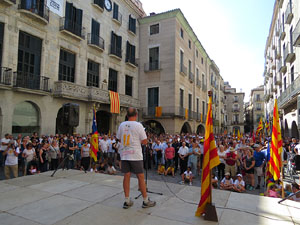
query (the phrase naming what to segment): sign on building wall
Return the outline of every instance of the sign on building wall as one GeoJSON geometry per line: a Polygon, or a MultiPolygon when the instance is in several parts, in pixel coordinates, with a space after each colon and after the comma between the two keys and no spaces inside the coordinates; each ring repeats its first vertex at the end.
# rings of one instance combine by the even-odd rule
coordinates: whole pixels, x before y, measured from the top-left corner
{"type": "Polygon", "coordinates": [[[63,1],[65,0],[47,0],[47,6],[49,7],[50,11],[60,16],[61,17],[63,17],[63,1]]]}

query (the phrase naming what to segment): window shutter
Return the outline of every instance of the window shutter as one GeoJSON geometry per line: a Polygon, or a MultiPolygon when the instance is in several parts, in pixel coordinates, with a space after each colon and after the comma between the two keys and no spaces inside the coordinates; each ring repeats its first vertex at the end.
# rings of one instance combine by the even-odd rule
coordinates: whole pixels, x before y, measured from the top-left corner
{"type": "Polygon", "coordinates": [[[118,57],[119,55],[121,58],[122,53],[121,55],[122,43],[122,37],[121,36],[117,36],[117,51],[118,57]]]}
{"type": "Polygon", "coordinates": [[[132,30],[135,34],[136,32],[136,19],[133,19],[132,17],[132,30]]]}
{"type": "Polygon", "coordinates": [[[126,62],[130,61],[130,45],[128,41],[126,43],[126,62]]]}
{"type": "Polygon", "coordinates": [[[135,48],[137,48],[133,45],[132,44],[131,54],[131,58],[132,62],[135,62],[135,48]]]}
{"type": "Polygon", "coordinates": [[[66,2],[65,18],[65,27],[68,29],[72,29],[72,14],[73,4],[68,2],[66,2]]]}
{"type": "Polygon", "coordinates": [[[119,6],[115,3],[114,2],[113,14],[113,18],[118,19],[119,6]]]}

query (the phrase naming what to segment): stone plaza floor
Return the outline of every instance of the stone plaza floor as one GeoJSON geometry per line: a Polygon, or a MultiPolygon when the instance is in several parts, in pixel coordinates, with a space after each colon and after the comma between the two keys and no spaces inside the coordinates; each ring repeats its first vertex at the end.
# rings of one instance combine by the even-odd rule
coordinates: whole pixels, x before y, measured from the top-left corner
{"type": "Polygon", "coordinates": [[[148,190],[156,192],[160,192],[164,195],[149,194],[149,198],[158,202],[154,208],[142,209],[142,198],[134,199],[139,195],[137,179],[131,177],[131,197],[135,203],[132,208],[126,210],[122,208],[124,198],[122,187],[122,176],[113,176],[88,172],[86,175],[83,171],[73,170],[65,171],[59,170],[53,179],[50,175],[52,171],[32,176],[20,177],[15,179],[0,181],[0,225],[31,225],[42,224],[46,225],[57,224],[87,225],[91,224],[112,225],[116,224],[141,225],[172,224],[176,225],[185,224],[216,224],[227,225],[240,224],[245,225],[262,224],[283,225],[300,224],[300,203],[288,201],[278,205],[278,199],[254,195],[236,193],[218,190],[213,190],[213,200],[217,208],[219,223],[211,222],[194,216],[200,197],[200,188],[196,186],[189,186],[161,181],[148,180],[148,190]]]}

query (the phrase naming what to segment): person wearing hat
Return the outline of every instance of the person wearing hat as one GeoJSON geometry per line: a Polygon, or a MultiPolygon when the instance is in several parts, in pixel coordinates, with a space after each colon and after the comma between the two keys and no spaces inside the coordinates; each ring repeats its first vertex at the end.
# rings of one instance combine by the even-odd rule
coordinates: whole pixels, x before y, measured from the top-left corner
{"type": "Polygon", "coordinates": [[[232,177],[235,177],[236,175],[236,166],[237,156],[235,152],[235,149],[232,147],[230,147],[229,150],[230,151],[226,153],[225,162],[225,173],[230,173],[232,177]]]}
{"type": "Polygon", "coordinates": [[[266,157],[264,153],[262,152],[261,151],[261,145],[259,144],[254,144],[253,147],[255,151],[254,152],[253,156],[255,160],[255,165],[254,170],[257,177],[257,181],[258,181],[256,188],[256,189],[260,189],[261,178],[264,174],[263,173],[263,168],[265,164],[266,160],[266,157]]]}
{"type": "Polygon", "coordinates": [[[225,190],[232,190],[233,186],[233,179],[231,177],[229,172],[227,172],[226,171],[225,176],[222,180],[220,184],[220,189],[225,190]]]}
{"type": "Polygon", "coordinates": [[[18,177],[18,156],[20,152],[19,147],[15,147],[14,144],[14,140],[11,140],[8,144],[6,149],[3,153],[4,157],[6,155],[5,165],[4,170],[5,177],[6,179],[10,179],[11,177],[11,172],[14,178],[18,177]]]}
{"type": "Polygon", "coordinates": [[[240,174],[238,174],[233,186],[233,190],[241,193],[244,192],[245,192],[245,183],[243,179],[243,176],[240,174]]]}

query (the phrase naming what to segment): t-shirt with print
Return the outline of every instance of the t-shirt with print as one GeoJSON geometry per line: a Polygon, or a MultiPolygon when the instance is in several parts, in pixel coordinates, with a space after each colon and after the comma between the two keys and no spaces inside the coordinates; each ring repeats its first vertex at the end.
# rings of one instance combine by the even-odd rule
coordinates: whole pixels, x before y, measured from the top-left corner
{"type": "Polygon", "coordinates": [[[190,178],[192,175],[192,171],[187,172],[189,171],[185,171],[184,174],[186,177],[186,178],[190,178]]]}
{"type": "Polygon", "coordinates": [[[0,146],[1,146],[0,150],[1,148],[1,151],[5,151],[7,149],[7,145],[2,145],[2,143],[8,144],[10,141],[10,139],[2,138],[1,141],[0,146]]]}
{"type": "Polygon", "coordinates": [[[26,149],[23,151],[23,155],[24,153],[27,157],[26,156],[26,161],[29,162],[33,160],[35,150],[33,148],[30,150],[26,149]]]}
{"type": "Polygon", "coordinates": [[[166,159],[173,159],[175,154],[175,149],[172,147],[168,147],[168,149],[167,147],[165,151],[166,159]]]}
{"type": "Polygon", "coordinates": [[[224,177],[222,181],[220,182],[227,185],[232,185],[233,184],[233,180],[231,177],[229,180],[224,177]]]}
{"type": "Polygon", "coordinates": [[[121,160],[137,161],[142,160],[143,160],[143,156],[142,152],[141,141],[147,139],[147,136],[145,132],[144,128],[141,123],[134,121],[126,121],[121,123],[121,125],[120,125],[117,133],[117,137],[120,141],[120,152],[121,160]]]}
{"type": "Polygon", "coordinates": [[[245,186],[245,182],[243,180],[239,181],[238,179],[236,180],[235,180],[234,184],[237,188],[238,186],[239,185],[245,186]]]}
{"type": "MultiPolygon", "coordinates": [[[[15,156],[14,151],[11,147],[7,152],[7,156],[6,158],[5,165],[10,166],[14,165],[18,165],[18,156],[15,156]]],[[[16,153],[18,153],[19,155],[20,151],[18,147],[16,148],[15,149],[16,153]]]]}
{"type": "Polygon", "coordinates": [[[101,139],[100,142],[101,149],[103,153],[107,153],[108,151],[109,144],[108,140],[101,139]]]}

